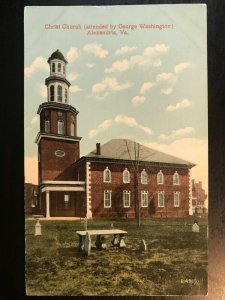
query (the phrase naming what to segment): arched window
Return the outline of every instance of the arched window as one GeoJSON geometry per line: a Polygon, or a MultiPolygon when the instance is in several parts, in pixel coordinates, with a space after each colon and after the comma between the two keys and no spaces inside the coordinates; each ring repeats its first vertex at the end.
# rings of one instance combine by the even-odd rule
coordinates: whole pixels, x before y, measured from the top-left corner
{"type": "Polygon", "coordinates": [[[58,63],[58,72],[61,72],[61,63],[58,63]]]}
{"type": "Polygon", "coordinates": [[[58,134],[64,134],[65,130],[64,121],[62,120],[58,120],[58,134]]]}
{"type": "Polygon", "coordinates": [[[107,166],[103,173],[103,181],[106,182],[111,182],[111,172],[108,168],[107,166]]]}
{"type": "Polygon", "coordinates": [[[130,173],[127,169],[127,167],[123,172],[123,183],[130,183],[130,173]]]}
{"type": "Polygon", "coordinates": [[[55,63],[53,63],[52,66],[52,72],[55,72],[55,63]]]}
{"type": "Polygon", "coordinates": [[[173,176],[173,184],[175,185],[179,185],[180,184],[180,180],[179,175],[177,172],[178,171],[176,171],[173,176]]]}
{"type": "Polygon", "coordinates": [[[141,183],[143,184],[147,184],[148,182],[148,175],[146,171],[145,170],[144,168],[143,171],[141,173],[141,183]]]}
{"type": "Polygon", "coordinates": [[[157,184],[164,184],[164,176],[161,170],[160,171],[157,175],[157,184]]]}
{"type": "Polygon", "coordinates": [[[49,133],[50,131],[50,122],[47,118],[45,121],[45,132],[49,133]]]}
{"type": "Polygon", "coordinates": [[[63,74],[65,74],[65,66],[63,64],[63,74]]]}
{"type": "Polygon", "coordinates": [[[74,136],[75,134],[75,126],[73,122],[71,122],[70,128],[70,132],[71,136],[74,136]]]}
{"type": "Polygon", "coordinates": [[[65,103],[67,103],[68,97],[67,89],[65,89],[65,103]]]}
{"type": "Polygon", "coordinates": [[[54,87],[52,84],[50,87],[50,101],[54,101],[54,87]]]}
{"type": "Polygon", "coordinates": [[[62,102],[62,86],[60,85],[58,85],[58,101],[61,102],[62,102]]]}

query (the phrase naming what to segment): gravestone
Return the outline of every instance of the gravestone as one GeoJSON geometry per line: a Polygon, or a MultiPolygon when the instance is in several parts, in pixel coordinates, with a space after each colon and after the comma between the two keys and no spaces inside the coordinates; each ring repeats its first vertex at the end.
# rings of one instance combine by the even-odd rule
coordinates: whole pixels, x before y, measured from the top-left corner
{"type": "Polygon", "coordinates": [[[42,235],[41,230],[41,225],[39,221],[39,219],[37,219],[35,226],[35,236],[42,235]]]}
{"type": "Polygon", "coordinates": [[[87,231],[85,238],[84,247],[84,251],[86,255],[90,255],[91,251],[91,239],[89,234],[87,231]]]}
{"type": "Polygon", "coordinates": [[[192,227],[192,232],[199,232],[199,225],[196,223],[194,223],[192,227]]]}
{"type": "Polygon", "coordinates": [[[147,249],[146,243],[144,239],[142,239],[140,243],[139,249],[142,251],[146,251],[147,249]]]}

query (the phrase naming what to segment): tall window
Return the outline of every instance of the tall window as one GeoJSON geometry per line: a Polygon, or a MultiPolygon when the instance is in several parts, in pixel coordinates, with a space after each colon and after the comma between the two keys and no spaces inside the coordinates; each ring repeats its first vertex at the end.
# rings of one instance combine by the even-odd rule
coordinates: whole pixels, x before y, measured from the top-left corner
{"type": "Polygon", "coordinates": [[[52,84],[50,87],[50,101],[54,101],[54,87],[52,84]]]}
{"type": "Polygon", "coordinates": [[[73,122],[71,122],[70,128],[70,132],[71,136],[74,136],[75,134],[75,126],[73,122]]]}
{"type": "Polygon", "coordinates": [[[130,207],[130,191],[123,191],[123,206],[126,207],[130,207]]]}
{"type": "Polygon", "coordinates": [[[69,206],[69,195],[64,195],[64,207],[66,210],[69,206]]]}
{"type": "Polygon", "coordinates": [[[64,134],[65,130],[64,121],[62,120],[58,120],[58,134],[64,134]]]}
{"type": "Polygon", "coordinates": [[[55,63],[53,63],[52,66],[52,72],[55,72],[55,63]]]}
{"type": "Polygon", "coordinates": [[[104,192],[104,207],[106,208],[110,208],[111,206],[111,194],[112,192],[107,190],[105,191],[104,192]]]}
{"type": "Polygon", "coordinates": [[[127,169],[127,167],[123,172],[123,183],[130,183],[130,173],[127,169]]]}
{"type": "Polygon", "coordinates": [[[174,192],[174,207],[179,207],[180,205],[180,192],[174,192]]]}
{"type": "Polygon", "coordinates": [[[143,184],[147,184],[148,182],[148,175],[146,171],[145,170],[144,168],[143,171],[141,173],[141,183],[143,184]]]}
{"type": "Polygon", "coordinates": [[[164,176],[161,170],[160,171],[157,175],[157,184],[164,184],[164,176]]]}
{"type": "Polygon", "coordinates": [[[111,172],[108,168],[107,166],[103,173],[103,181],[106,182],[111,182],[111,172]]]}
{"type": "Polygon", "coordinates": [[[164,207],[165,205],[164,192],[162,191],[160,192],[158,192],[158,207],[164,207]]]}
{"type": "Polygon", "coordinates": [[[61,72],[61,63],[58,63],[58,72],[61,72]]]}
{"type": "Polygon", "coordinates": [[[68,97],[67,89],[65,89],[65,103],[67,103],[68,97]]]}
{"type": "Polygon", "coordinates": [[[62,102],[62,86],[60,85],[58,85],[58,101],[61,102],[62,102]]]}
{"type": "Polygon", "coordinates": [[[45,132],[49,133],[50,131],[50,121],[49,120],[45,120],[45,132]]]}
{"type": "Polygon", "coordinates": [[[179,175],[177,172],[178,171],[176,171],[173,176],[173,184],[175,185],[179,185],[180,184],[180,180],[179,175]]]}
{"type": "Polygon", "coordinates": [[[65,74],[65,66],[63,64],[63,74],[65,74]]]}
{"type": "Polygon", "coordinates": [[[141,194],[141,206],[144,207],[148,207],[148,192],[146,191],[142,191],[141,194]]]}

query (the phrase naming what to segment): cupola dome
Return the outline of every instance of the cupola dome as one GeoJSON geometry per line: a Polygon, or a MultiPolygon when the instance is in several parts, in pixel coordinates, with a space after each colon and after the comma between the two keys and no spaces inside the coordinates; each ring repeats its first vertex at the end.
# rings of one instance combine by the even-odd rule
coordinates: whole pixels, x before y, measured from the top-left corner
{"type": "Polygon", "coordinates": [[[66,64],[67,62],[67,61],[64,57],[62,53],[57,49],[56,51],[52,53],[48,60],[48,62],[49,64],[51,60],[55,59],[59,59],[65,62],[66,64]]]}

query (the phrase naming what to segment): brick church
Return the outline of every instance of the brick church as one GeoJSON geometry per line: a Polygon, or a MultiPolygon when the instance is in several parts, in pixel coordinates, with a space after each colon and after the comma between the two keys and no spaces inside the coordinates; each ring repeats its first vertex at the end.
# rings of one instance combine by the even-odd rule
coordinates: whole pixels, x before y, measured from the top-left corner
{"type": "Polygon", "coordinates": [[[39,196],[39,210],[47,217],[75,217],[100,218],[134,218],[138,209],[142,217],[184,217],[189,215],[191,200],[191,180],[190,171],[194,164],[161,152],[154,150],[130,140],[120,139],[112,139],[104,144],[96,143],[96,148],[86,156],[80,157],[80,138],[77,133],[77,120],[78,110],[69,104],[69,93],[70,83],[66,78],[66,70],[67,62],[62,53],[58,50],[52,53],[48,61],[50,68],[50,76],[44,81],[47,88],[47,101],[40,105],[37,112],[40,116],[40,131],[35,139],[38,146],[38,174],[39,196]]]}

